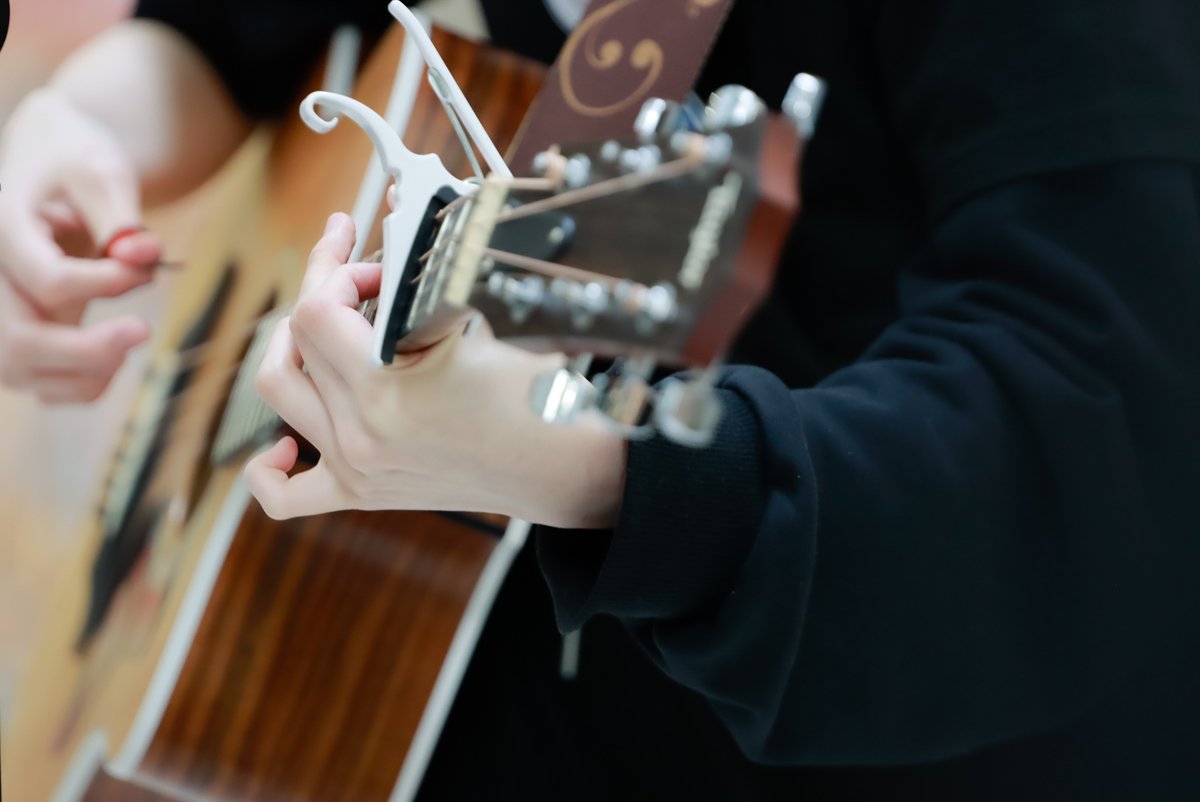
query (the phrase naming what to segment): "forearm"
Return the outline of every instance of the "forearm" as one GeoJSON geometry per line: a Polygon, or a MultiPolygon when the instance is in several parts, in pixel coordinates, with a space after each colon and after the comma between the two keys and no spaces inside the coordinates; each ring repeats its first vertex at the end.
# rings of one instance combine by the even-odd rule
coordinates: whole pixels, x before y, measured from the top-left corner
{"type": "Polygon", "coordinates": [[[132,20],[111,28],[76,51],[55,73],[46,91],[96,120],[112,133],[136,168],[142,180],[144,200],[151,205],[185,194],[210,176],[248,135],[250,124],[234,104],[222,82],[197,49],[169,27],[153,22],[132,20]]]}

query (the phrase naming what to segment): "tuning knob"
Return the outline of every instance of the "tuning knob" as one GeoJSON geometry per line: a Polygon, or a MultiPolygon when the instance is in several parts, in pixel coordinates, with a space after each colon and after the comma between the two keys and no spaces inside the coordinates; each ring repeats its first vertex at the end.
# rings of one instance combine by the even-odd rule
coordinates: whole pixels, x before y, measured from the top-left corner
{"type": "Polygon", "coordinates": [[[785,97],[782,107],[783,112],[796,126],[802,138],[807,140],[813,135],[827,91],[827,84],[817,77],[807,73],[800,73],[793,81],[785,97]]]}
{"type": "Polygon", "coordinates": [[[662,153],[660,148],[654,145],[645,145],[638,148],[630,148],[623,151],[618,160],[618,165],[622,172],[629,174],[650,172],[657,168],[662,162],[662,153]]]}
{"type": "Polygon", "coordinates": [[[652,98],[644,103],[634,123],[634,130],[641,144],[648,145],[660,139],[668,140],[678,132],[690,130],[688,114],[681,105],[658,98],[652,98]]]}
{"type": "Polygon", "coordinates": [[[568,159],[565,166],[564,183],[568,189],[577,189],[586,185],[591,177],[592,165],[590,159],[586,156],[579,154],[568,159]]]}
{"type": "Polygon", "coordinates": [[[703,379],[688,381],[669,379],[660,388],[655,411],[655,423],[662,436],[687,447],[703,448],[711,444],[717,430],[722,412],[722,406],[711,383],[703,379]]]}
{"type": "Polygon", "coordinates": [[[643,336],[652,336],[658,327],[673,322],[679,315],[679,304],[675,287],[668,283],[660,283],[651,287],[625,280],[618,283],[611,294],[615,307],[631,318],[638,333],[643,336]]]}
{"type": "Polygon", "coordinates": [[[596,409],[603,414],[603,419],[615,431],[627,439],[646,439],[652,436],[654,431],[651,421],[655,392],[648,381],[654,372],[655,362],[651,357],[636,356],[617,359],[609,370],[594,377],[594,384],[597,392],[596,409]]]}
{"type": "Polygon", "coordinates": [[[556,278],[551,282],[550,293],[563,304],[570,314],[572,325],[578,330],[584,330],[590,327],[597,317],[605,313],[610,307],[610,293],[604,285],[597,282],[582,283],[566,279],[556,278]]]}
{"type": "Polygon", "coordinates": [[[536,377],[532,385],[529,398],[531,409],[547,423],[567,423],[573,420],[581,413],[595,406],[597,395],[596,388],[578,371],[568,368],[561,368],[536,377]]]}
{"type": "Polygon", "coordinates": [[[543,302],[546,292],[546,282],[539,276],[512,277],[499,272],[492,272],[488,279],[488,290],[491,295],[501,300],[508,308],[513,323],[524,323],[543,302]]]}
{"type": "Polygon", "coordinates": [[[709,132],[715,133],[743,127],[760,119],[766,112],[766,107],[756,93],[742,86],[728,85],[711,94],[705,114],[705,125],[709,132]]]}

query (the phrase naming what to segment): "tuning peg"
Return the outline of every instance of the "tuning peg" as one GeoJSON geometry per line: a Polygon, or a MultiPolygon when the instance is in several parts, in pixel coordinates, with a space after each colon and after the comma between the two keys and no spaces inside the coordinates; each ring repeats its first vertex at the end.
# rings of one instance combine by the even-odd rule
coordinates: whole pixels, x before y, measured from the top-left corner
{"type": "Polygon", "coordinates": [[[576,329],[582,330],[588,328],[598,316],[606,312],[610,305],[610,293],[604,285],[597,282],[581,283],[567,279],[557,278],[550,283],[550,293],[564,304],[571,316],[572,323],[576,329]]]}
{"type": "Polygon", "coordinates": [[[628,357],[616,360],[609,370],[595,377],[594,384],[597,394],[596,407],[604,416],[604,420],[625,439],[647,439],[653,435],[654,428],[650,422],[655,393],[649,382],[655,367],[655,361],[648,357],[628,357]]]}
{"type": "Polygon", "coordinates": [[[529,400],[531,408],[547,423],[566,423],[572,421],[581,413],[596,406],[597,390],[579,371],[565,367],[557,370],[542,374],[535,379],[531,387],[529,400]]]}
{"type": "Polygon", "coordinates": [[[634,123],[634,131],[642,145],[649,145],[661,139],[668,140],[677,133],[691,130],[688,114],[680,104],[653,97],[644,103],[634,123]]]}
{"type": "Polygon", "coordinates": [[[662,153],[660,148],[654,145],[645,145],[638,148],[630,148],[623,151],[620,156],[618,162],[620,169],[627,174],[650,172],[660,166],[662,159],[662,153]]]}
{"type": "Polygon", "coordinates": [[[659,327],[675,320],[678,314],[679,308],[676,288],[668,283],[661,283],[650,287],[623,280],[615,289],[613,298],[618,308],[631,315],[638,333],[644,336],[652,335],[659,327]]]}
{"type": "Polygon", "coordinates": [[[488,292],[503,301],[508,308],[513,322],[522,323],[526,321],[535,309],[542,305],[546,292],[545,280],[539,276],[513,277],[500,272],[492,272],[488,278],[488,292]]]}
{"type": "Polygon", "coordinates": [[[782,108],[783,112],[796,126],[802,138],[807,140],[813,135],[827,91],[827,86],[824,81],[808,73],[800,73],[794,79],[784,99],[782,108]]]}
{"type": "Polygon", "coordinates": [[[760,119],[766,112],[766,107],[760,98],[752,91],[740,85],[728,85],[711,94],[705,114],[705,124],[708,131],[715,133],[743,127],[760,119]]]}
{"type": "Polygon", "coordinates": [[[586,185],[591,177],[592,163],[586,155],[578,154],[567,160],[565,169],[564,182],[565,186],[570,189],[577,189],[586,185]]]}
{"type": "Polygon", "coordinates": [[[705,378],[689,380],[669,379],[661,386],[655,409],[655,424],[663,436],[684,446],[699,448],[708,446],[714,438],[722,413],[722,407],[711,382],[705,378]]]}

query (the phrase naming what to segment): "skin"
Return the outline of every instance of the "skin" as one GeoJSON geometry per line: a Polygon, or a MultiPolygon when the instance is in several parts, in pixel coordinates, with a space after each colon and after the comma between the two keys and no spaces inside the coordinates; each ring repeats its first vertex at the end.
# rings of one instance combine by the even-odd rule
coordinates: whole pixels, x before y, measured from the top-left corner
{"type": "Polygon", "coordinates": [[[200,183],[234,151],[250,130],[209,65],[182,37],[160,25],[131,20],[88,43],[62,66],[48,86],[29,95],[14,111],[0,138],[0,371],[0,383],[30,392],[46,403],[78,403],[96,400],[104,391],[130,351],[149,337],[146,322],[130,316],[84,327],[80,322],[91,300],[121,295],[152,280],[163,251],[160,241],[149,232],[124,238],[105,256],[96,255],[117,231],[141,225],[143,199],[156,203],[183,194],[200,183]]]}
{"type": "Polygon", "coordinates": [[[431,509],[496,513],[563,528],[596,528],[614,525],[620,508],[625,464],[625,442],[592,418],[561,427],[545,424],[527,406],[528,391],[535,376],[563,365],[562,355],[536,355],[497,341],[484,326],[467,335],[457,331],[429,349],[384,369],[371,364],[372,329],[356,308],[378,293],[382,267],[377,264],[345,264],[354,243],[354,225],[347,215],[335,213],[310,258],[302,296],[291,317],[279,323],[258,376],[259,393],[322,455],[317,466],[288,476],[296,468],[297,444],[287,436],[247,465],[247,485],[273,518],[287,518],[344,509],[431,509]]]}
{"type": "MultiPolygon", "coordinates": [[[[371,328],[356,310],[360,300],[378,293],[379,266],[345,265],[354,239],[353,222],[339,213],[313,251],[300,305],[276,333],[258,382],[261,393],[323,456],[315,468],[295,474],[296,443],[287,437],[249,464],[246,480],[269,514],[286,518],[348,508],[465,510],[503,514],[559,527],[592,528],[612,525],[620,507],[625,461],[625,443],[594,420],[561,427],[544,424],[526,406],[531,379],[562,364],[562,356],[535,355],[496,341],[484,327],[470,337],[457,332],[433,348],[385,370],[369,363],[371,328]]],[[[122,294],[151,281],[163,247],[151,232],[123,238],[107,255],[95,256],[116,232],[141,224],[143,205],[182,195],[202,182],[234,152],[251,130],[200,53],[175,32],[154,23],[130,21],[98,37],[67,60],[47,87],[32,94],[13,112],[0,142],[0,383],[32,393],[46,403],[86,403],[101,396],[131,349],[147,340],[148,324],[134,316],[81,326],[89,302],[122,294]],[[81,254],[67,251],[62,244],[71,240],[89,243],[81,254]]]]}

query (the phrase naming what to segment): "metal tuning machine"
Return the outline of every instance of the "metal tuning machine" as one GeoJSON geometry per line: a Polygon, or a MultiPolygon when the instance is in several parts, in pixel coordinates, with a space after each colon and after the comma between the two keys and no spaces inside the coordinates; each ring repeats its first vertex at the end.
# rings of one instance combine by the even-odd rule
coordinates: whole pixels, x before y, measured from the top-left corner
{"type": "MultiPolygon", "coordinates": [[[[727,86],[712,94],[705,105],[653,99],[643,105],[627,141],[610,140],[585,152],[563,157],[549,152],[539,161],[543,174],[553,157],[558,157],[565,191],[596,183],[642,185],[675,160],[699,157],[696,183],[706,181],[706,198],[697,216],[678,215],[678,204],[688,190],[681,179],[678,196],[660,196],[653,213],[674,209],[680,247],[664,245],[665,232],[649,230],[632,217],[627,221],[630,239],[624,249],[607,251],[609,270],[636,251],[652,254],[608,285],[555,279],[538,285],[538,314],[560,314],[560,331],[573,330],[595,342],[614,341],[612,320],[622,321],[624,347],[610,369],[589,379],[578,362],[538,378],[530,394],[531,407],[548,423],[566,423],[593,412],[624,437],[636,440],[656,434],[687,447],[706,447],[715,437],[723,412],[715,384],[720,356],[737,327],[731,323],[707,351],[684,351],[678,332],[700,326],[699,319],[721,304],[711,292],[702,300],[696,291],[708,287],[718,262],[732,263],[740,240],[749,230],[738,188],[752,189],[761,156],[757,146],[766,128],[784,131],[793,125],[802,140],[811,138],[826,95],[826,83],[809,74],[796,75],[782,104],[782,116],[791,126],[768,125],[768,108],[756,94],[741,86],[727,86]],[[695,369],[651,385],[656,356],[671,365],[695,369]],[[665,253],[683,261],[661,263],[665,253]]],[[[583,250],[567,254],[587,266],[606,261],[587,251],[589,231],[582,231],[583,250]]],[[[582,228],[591,222],[582,210],[577,220],[582,228]]],[[[736,305],[723,307],[739,315],[736,305]]]]}
{"type": "Polygon", "coordinates": [[[655,367],[654,359],[642,356],[617,358],[607,371],[596,375],[590,381],[584,376],[591,358],[584,356],[571,361],[567,366],[538,377],[531,388],[530,407],[547,423],[570,423],[587,411],[598,412],[601,420],[626,439],[646,439],[654,435],[654,408],[657,394],[649,382],[655,367]]]}
{"type": "Polygon", "coordinates": [[[794,123],[802,139],[807,140],[813,136],[827,93],[826,81],[807,73],[800,73],[794,79],[785,96],[782,107],[783,114],[794,123]]]}

